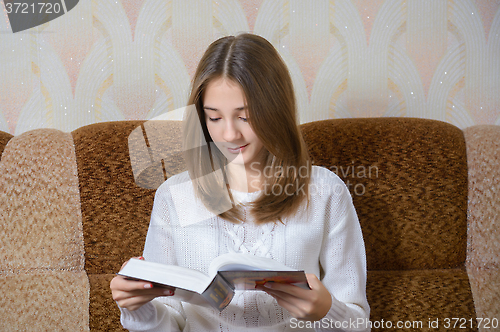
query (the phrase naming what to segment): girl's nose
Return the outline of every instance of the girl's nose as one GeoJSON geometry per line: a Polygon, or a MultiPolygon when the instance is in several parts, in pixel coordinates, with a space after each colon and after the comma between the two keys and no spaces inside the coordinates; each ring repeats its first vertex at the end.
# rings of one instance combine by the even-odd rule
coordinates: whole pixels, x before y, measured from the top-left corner
{"type": "Polygon", "coordinates": [[[236,124],[232,121],[227,121],[225,126],[224,131],[223,137],[225,141],[230,142],[234,141],[240,138],[241,137],[241,133],[239,129],[236,124]]]}

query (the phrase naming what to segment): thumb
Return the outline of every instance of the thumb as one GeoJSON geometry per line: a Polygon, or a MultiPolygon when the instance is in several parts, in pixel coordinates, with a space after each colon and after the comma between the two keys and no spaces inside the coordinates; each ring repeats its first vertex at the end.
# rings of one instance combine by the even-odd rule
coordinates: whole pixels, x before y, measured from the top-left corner
{"type": "MultiPolygon", "coordinates": [[[[129,260],[127,260],[127,261],[123,263],[120,269],[121,270],[123,269],[126,264],[127,264],[129,260]]],[[[144,257],[140,256],[141,257],[132,257],[132,258],[144,260],[144,257]]]]}
{"type": "Polygon", "coordinates": [[[306,273],[306,277],[308,284],[311,289],[316,289],[320,288],[322,284],[318,277],[314,274],[310,273],[306,273]]]}

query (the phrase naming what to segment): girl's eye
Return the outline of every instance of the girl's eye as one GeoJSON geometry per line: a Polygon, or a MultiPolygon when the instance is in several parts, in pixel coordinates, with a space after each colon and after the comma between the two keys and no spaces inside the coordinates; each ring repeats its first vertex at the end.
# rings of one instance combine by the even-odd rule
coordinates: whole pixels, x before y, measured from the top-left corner
{"type": "Polygon", "coordinates": [[[219,120],[221,118],[209,118],[210,121],[215,122],[219,120]]]}
{"type": "Polygon", "coordinates": [[[247,122],[247,118],[240,117],[240,118],[243,122],[247,122]]]}

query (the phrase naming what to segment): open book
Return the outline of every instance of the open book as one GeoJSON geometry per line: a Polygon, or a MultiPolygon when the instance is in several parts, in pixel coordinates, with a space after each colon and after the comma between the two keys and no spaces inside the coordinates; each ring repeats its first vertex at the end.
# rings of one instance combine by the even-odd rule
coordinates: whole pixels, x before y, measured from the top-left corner
{"type": "Polygon", "coordinates": [[[118,274],[129,278],[148,281],[157,286],[169,286],[175,289],[175,296],[181,300],[196,304],[209,304],[221,311],[229,304],[234,295],[234,290],[256,290],[256,286],[269,282],[286,283],[309,289],[304,271],[294,270],[272,259],[239,253],[227,253],[216,258],[210,263],[208,275],[196,270],[174,265],[167,265],[136,259],[130,259],[118,274]]]}

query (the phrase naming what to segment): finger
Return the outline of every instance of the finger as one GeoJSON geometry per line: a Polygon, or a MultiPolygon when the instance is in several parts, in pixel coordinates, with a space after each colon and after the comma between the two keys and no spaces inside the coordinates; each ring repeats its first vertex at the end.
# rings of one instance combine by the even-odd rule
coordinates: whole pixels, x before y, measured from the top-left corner
{"type": "Polygon", "coordinates": [[[170,286],[166,285],[162,285],[154,284],[150,282],[141,280],[131,279],[120,275],[116,275],[112,280],[110,284],[111,289],[116,289],[124,291],[132,291],[146,289],[161,289],[166,290],[175,291],[175,287],[170,286]]]}
{"type": "Polygon", "coordinates": [[[289,311],[291,315],[299,319],[314,320],[320,319],[327,313],[331,306],[331,296],[329,292],[326,288],[316,276],[311,274],[312,275],[306,275],[311,288],[309,291],[296,286],[274,283],[268,283],[258,288],[265,291],[276,299],[278,304],[289,311]]]}
{"type": "Polygon", "coordinates": [[[170,296],[174,295],[174,290],[170,287],[165,288],[161,287],[153,287],[151,283],[139,281],[133,281],[127,280],[120,276],[116,276],[111,282],[110,287],[112,291],[113,300],[117,301],[134,297],[147,296],[152,296],[156,297],[163,296],[170,296]]]}
{"type": "Polygon", "coordinates": [[[291,316],[299,319],[303,319],[307,317],[308,303],[289,294],[277,291],[270,289],[263,289],[266,293],[275,298],[278,304],[289,312],[291,316]]]}
{"type": "Polygon", "coordinates": [[[111,280],[110,286],[112,290],[115,289],[125,291],[132,291],[144,289],[149,289],[153,288],[153,285],[149,282],[137,280],[132,280],[128,279],[125,277],[118,275],[111,280]]]}
{"type": "Polygon", "coordinates": [[[149,302],[155,298],[154,296],[143,296],[139,297],[134,297],[117,300],[118,305],[123,308],[125,308],[132,311],[136,310],[145,304],[149,302]]]}
{"type": "Polygon", "coordinates": [[[155,297],[164,296],[170,296],[174,295],[174,292],[170,290],[154,288],[155,289],[143,290],[138,290],[129,292],[127,291],[113,290],[112,293],[114,300],[118,300],[136,297],[151,296],[155,297]]]}
{"type": "Polygon", "coordinates": [[[306,273],[306,278],[310,288],[314,290],[315,289],[321,289],[323,288],[323,284],[321,282],[315,274],[312,274],[306,273]]]}
{"type": "Polygon", "coordinates": [[[274,297],[275,299],[289,303],[293,306],[296,302],[297,303],[305,301],[303,299],[293,295],[288,292],[285,292],[278,290],[264,287],[264,291],[268,294],[274,297]]]}
{"type": "Polygon", "coordinates": [[[310,290],[307,290],[297,286],[289,284],[276,283],[272,282],[268,282],[264,284],[264,288],[269,289],[274,291],[288,294],[294,297],[301,298],[307,298],[309,295],[310,290]]]}
{"type": "MultiPolygon", "coordinates": [[[[122,264],[121,268],[119,269],[121,270],[123,269],[126,264],[127,264],[130,259],[128,260],[122,264]]],[[[132,258],[144,260],[144,257],[140,256],[141,257],[132,257],[132,258]]]]}

